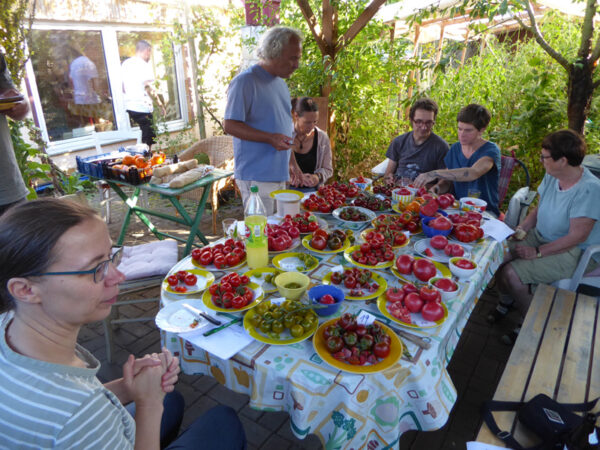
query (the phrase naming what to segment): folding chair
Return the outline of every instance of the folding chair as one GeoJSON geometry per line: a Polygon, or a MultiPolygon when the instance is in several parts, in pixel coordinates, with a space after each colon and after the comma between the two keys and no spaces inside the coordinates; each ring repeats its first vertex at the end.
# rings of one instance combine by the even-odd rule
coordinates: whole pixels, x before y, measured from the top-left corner
{"type": "MultiPolygon", "coordinates": [[[[123,247],[123,258],[118,268],[126,277],[126,281],[119,285],[120,289],[119,298],[141,291],[160,286],[164,277],[168,272],[178,261],[178,248],[176,240],[162,240],[130,247],[128,246],[123,247]]],[[[147,303],[160,303],[160,297],[125,300],[119,300],[114,304],[110,314],[103,322],[105,338],[107,362],[112,362],[113,350],[113,327],[132,322],[154,321],[154,316],[148,316],[132,318],[119,318],[119,306],[132,305],[147,303]]]]}
{"type": "Polygon", "coordinates": [[[559,280],[551,284],[558,288],[564,289],[576,292],[579,291],[580,285],[585,294],[598,296],[600,287],[600,266],[588,273],[585,272],[592,256],[596,254],[600,253],[600,245],[594,245],[587,248],[583,254],[572,277],[573,278],[559,280]],[[584,284],[587,288],[592,287],[591,291],[583,287],[584,284]]]}

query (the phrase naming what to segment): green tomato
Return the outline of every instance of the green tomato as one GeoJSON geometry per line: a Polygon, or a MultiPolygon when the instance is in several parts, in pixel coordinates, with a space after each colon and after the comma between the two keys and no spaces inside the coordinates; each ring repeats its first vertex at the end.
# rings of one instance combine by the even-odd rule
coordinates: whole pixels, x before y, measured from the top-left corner
{"type": "Polygon", "coordinates": [[[279,320],[275,320],[271,325],[271,329],[273,333],[279,334],[279,333],[283,332],[284,328],[284,324],[280,321],[279,320]]]}
{"type": "Polygon", "coordinates": [[[260,325],[260,330],[264,333],[269,333],[271,330],[271,323],[268,322],[263,320],[260,325]]]}
{"type": "Polygon", "coordinates": [[[262,315],[268,311],[270,306],[270,302],[268,301],[263,301],[256,306],[256,312],[260,315],[262,315]]]}
{"type": "Polygon", "coordinates": [[[297,338],[303,335],[304,333],[304,329],[300,324],[296,324],[292,326],[290,330],[291,335],[295,338],[297,338]]]}

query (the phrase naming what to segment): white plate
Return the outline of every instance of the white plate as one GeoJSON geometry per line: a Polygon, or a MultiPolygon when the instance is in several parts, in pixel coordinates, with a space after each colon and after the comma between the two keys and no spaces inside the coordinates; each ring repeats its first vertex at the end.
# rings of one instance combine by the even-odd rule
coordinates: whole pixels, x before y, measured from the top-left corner
{"type": "MultiPolygon", "coordinates": [[[[414,244],[414,250],[422,256],[430,259],[436,261],[446,264],[449,262],[450,257],[446,255],[444,251],[433,248],[430,244],[430,238],[426,238],[419,241],[414,244]],[[434,256],[429,256],[424,252],[428,247],[431,251],[434,256]]],[[[464,249],[466,253],[462,256],[469,259],[470,257],[472,246],[467,244],[461,243],[460,244],[464,249]]]]}
{"type": "Polygon", "coordinates": [[[348,223],[353,223],[358,224],[363,223],[367,223],[371,221],[377,217],[377,213],[374,212],[366,208],[353,206],[351,207],[358,210],[367,216],[366,220],[360,221],[353,221],[345,220],[340,218],[340,213],[344,210],[350,207],[345,206],[337,209],[332,212],[332,215],[337,219],[343,222],[348,223]]]}
{"type": "Polygon", "coordinates": [[[203,310],[203,304],[202,300],[192,300],[188,299],[171,303],[160,310],[155,318],[156,325],[161,329],[168,332],[179,333],[198,330],[209,324],[206,319],[197,316],[193,313],[185,308],[182,304],[187,304],[197,309],[203,310]],[[194,320],[198,321],[197,326],[193,327],[194,320]]]}

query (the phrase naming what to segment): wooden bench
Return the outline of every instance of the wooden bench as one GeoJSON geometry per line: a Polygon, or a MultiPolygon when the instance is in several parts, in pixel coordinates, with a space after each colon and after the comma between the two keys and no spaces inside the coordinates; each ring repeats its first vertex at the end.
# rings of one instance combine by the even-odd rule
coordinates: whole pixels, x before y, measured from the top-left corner
{"type": "MultiPolygon", "coordinates": [[[[560,402],[569,403],[579,403],[600,397],[600,314],[598,299],[545,285],[540,285],[536,291],[520,332],[494,396],[494,400],[511,401],[528,401],[537,394],[544,393],[560,402]]],[[[495,412],[494,416],[499,428],[504,431],[510,431],[525,448],[538,443],[515,419],[515,412],[495,412]]],[[[503,446],[503,442],[492,433],[484,422],[476,439],[480,442],[503,446]]]]}

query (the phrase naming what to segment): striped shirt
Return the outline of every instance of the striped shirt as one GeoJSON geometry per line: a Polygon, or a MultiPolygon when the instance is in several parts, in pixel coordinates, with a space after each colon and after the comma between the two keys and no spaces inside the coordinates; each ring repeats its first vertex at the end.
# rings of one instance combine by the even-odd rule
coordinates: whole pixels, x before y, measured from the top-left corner
{"type": "Polygon", "coordinates": [[[135,434],[135,422],[114,394],[106,389],[96,377],[100,364],[96,358],[81,346],[76,347],[77,356],[87,364],[87,369],[50,363],[26,357],[13,351],[6,343],[6,328],[13,314],[0,315],[0,449],[133,449],[135,434]]]}

